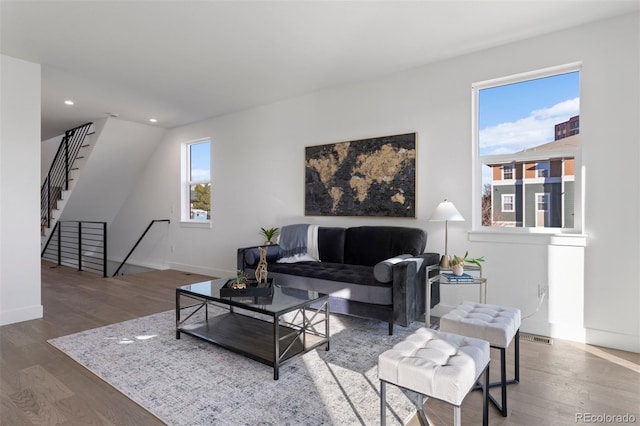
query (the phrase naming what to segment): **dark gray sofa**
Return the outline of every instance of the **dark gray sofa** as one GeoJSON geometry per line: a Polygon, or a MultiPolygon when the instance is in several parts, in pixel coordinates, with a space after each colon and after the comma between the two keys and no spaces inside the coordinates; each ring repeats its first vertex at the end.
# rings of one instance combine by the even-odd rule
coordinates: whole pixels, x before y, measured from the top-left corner
{"type": "MultiPolygon", "coordinates": [[[[332,312],[385,321],[389,323],[389,334],[393,333],[394,323],[406,327],[425,313],[425,275],[427,266],[439,263],[439,253],[424,253],[427,237],[426,232],[417,228],[386,226],[363,226],[349,228],[333,227],[318,227],[318,247],[320,262],[276,263],[283,253],[278,245],[266,246],[269,276],[278,285],[315,291],[330,295],[330,308],[332,312]],[[391,259],[405,254],[410,260],[391,259]]],[[[258,247],[244,247],[237,250],[237,267],[252,277],[259,259],[258,247]]],[[[439,286],[436,282],[432,287],[431,308],[439,303],[439,286]]],[[[435,269],[430,275],[439,273],[435,269]]]]}

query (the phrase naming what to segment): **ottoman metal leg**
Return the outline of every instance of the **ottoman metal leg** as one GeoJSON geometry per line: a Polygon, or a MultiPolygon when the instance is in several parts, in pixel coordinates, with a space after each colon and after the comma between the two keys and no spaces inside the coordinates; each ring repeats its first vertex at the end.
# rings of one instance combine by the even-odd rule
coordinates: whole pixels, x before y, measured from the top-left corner
{"type": "Polygon", "coordinates": [[[380,399],[381,403],[380,407],[381,419],[381,426],[385,426],[386,424],[386,382],[380,380],[380,399]]]}
{"type": "Polygon", "coordinates": [[[504,418],[508,416],[507,395],[507,385],[515,384],[519,383],[519,329],[514,336],[514,379],[507,380],[506,367],[506,354],[507,348],[491,346],[494,348],[499,349],[500,353],[500,381],[489,384],[489,388],[501,386],[501,400],[500,404],[490,393],[489,396],[490,400],[498,409],[504,418]]]}
{"type": "Polygon", "coordinates": [[[490,362],[486,367],[484,372],[484,376],[483,397],[483,426],[488,426],[488,407],[489,397],[490,375],[490,362]]]}
{"type": "Polygon", "coordinates": [[[426,415],[424,411],[424,405],[426,401],[428,398],[421,394],[417,394],[416,406],[418,417],[420,421],[421,424],[427,426],[429,425],[426,415]]]}

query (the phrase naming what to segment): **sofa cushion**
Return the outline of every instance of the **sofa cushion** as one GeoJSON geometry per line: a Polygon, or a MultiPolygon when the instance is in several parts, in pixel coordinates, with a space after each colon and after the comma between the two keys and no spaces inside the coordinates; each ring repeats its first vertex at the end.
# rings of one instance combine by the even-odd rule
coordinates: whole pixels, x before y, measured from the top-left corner
{"type": "Polygon", "coordinates": [[[319,227],[318,232],[318,246],[320,262],[339,263],[344,263],[344,252],[346,232],[346,228],[336,227],[319,227]]]}
{"type": "Polygon", "coordinates": [[[415,256],[422,253],[426,245],[426,234],[423,230],[416,228],[389,226],[364,226],[360,227],[351,227],[346,230],[344,264],[373,266],[386,259],[394,257],[400,254],[411,254],[415,256]]]}
{"type": "Polygon", "coordinates": [[[373,268],[360,265],[349,265],[338,263],[318,262],[300,262],[296,263],[282,264],[277,263],[268,265],[268,271],[285,273],[298,276],[302,276],[344,282],[351,282],[359,284],[374,285],[383,285],[375,281],[373,274],[373,268]]]}
{"type": "Polygon", "coordinates": [[[268,265],[269,276],[275,279],[276,284],[286,286],[315,291],[350,300],[383,305],[389,305],[393,304],[392,285],[377,282],[373,276],[373,268],[364,266],[333,263],[300,262],[300,263],[268,265]]]}

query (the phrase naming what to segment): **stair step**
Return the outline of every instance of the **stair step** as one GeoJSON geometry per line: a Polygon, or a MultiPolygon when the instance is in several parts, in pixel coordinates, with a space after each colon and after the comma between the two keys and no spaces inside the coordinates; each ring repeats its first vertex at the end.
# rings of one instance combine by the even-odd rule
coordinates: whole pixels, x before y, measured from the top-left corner
{"type": "Polygon", "coordinates": [[[80,148],[88,147],[91,145],[88,144],[84,144],[86,145],[81,145],[80,148]]]}
{"type": "Polygon", "coordinates": [[[77,156],[76,159],[84,159],[84,156],[77,156]]]}

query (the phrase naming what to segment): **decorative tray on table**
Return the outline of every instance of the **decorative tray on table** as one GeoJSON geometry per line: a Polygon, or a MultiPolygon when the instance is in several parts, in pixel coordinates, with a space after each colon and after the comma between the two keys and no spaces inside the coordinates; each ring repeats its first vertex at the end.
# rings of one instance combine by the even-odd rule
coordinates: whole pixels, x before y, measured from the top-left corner
{"type": "Polygon", "coordinates": [[[266,283],[259,283],[254,279],[247,280],[246,284],[246,288],[238,289],[232,287],[234,280],[230,278],[220,290],[220,297],[268,297],[273,295],[273,278],[268,278],[266,283]]]}

